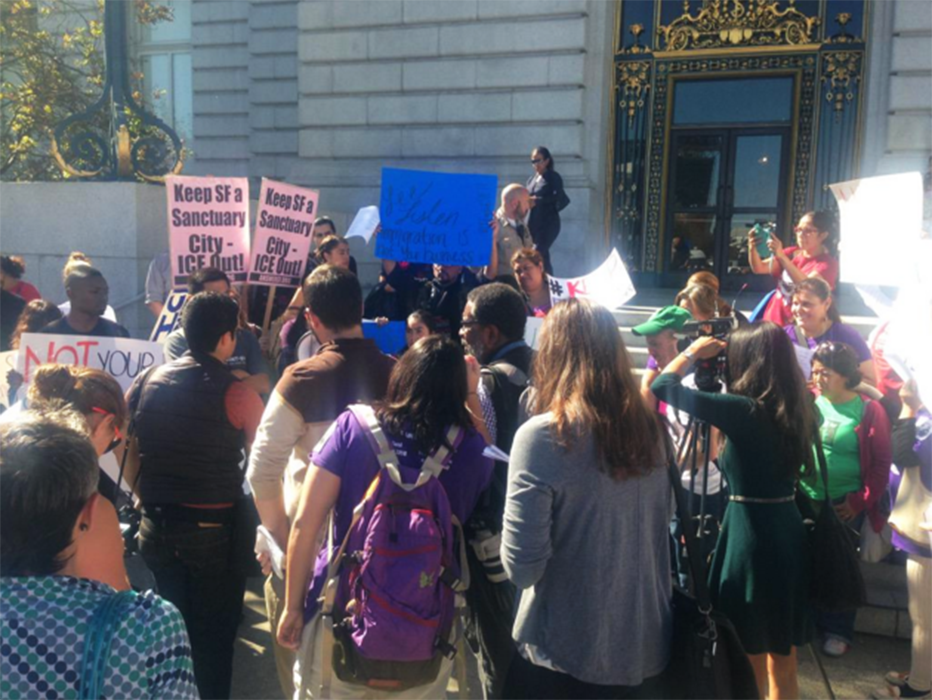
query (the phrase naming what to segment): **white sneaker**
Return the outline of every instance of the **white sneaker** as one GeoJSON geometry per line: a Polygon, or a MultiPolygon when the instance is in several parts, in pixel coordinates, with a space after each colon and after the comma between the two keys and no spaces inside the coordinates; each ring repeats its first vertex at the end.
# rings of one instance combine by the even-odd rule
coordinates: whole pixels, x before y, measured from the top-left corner
{"type": "Polygon", "coordinates": [[[826,638],[822,648],[824,654],[830,657],[837,658],[843,656],[850,649],[850,645],[842,639],[834,636],[831,636],[826,638]]]}

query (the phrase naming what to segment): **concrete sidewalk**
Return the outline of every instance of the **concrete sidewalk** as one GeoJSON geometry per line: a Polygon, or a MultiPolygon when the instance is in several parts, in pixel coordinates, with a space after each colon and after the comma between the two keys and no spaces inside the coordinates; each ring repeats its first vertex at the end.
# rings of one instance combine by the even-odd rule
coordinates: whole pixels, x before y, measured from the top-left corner
{"type": "MultiPolygon", "coordinates": [[[[272,654],[260,579],[252,579],[247,592],[244,619],[240,627],[234,664],[233,697],[241,700],[282,698],[272,654]]],[[[855,642],[850,652],[840,659],[823,658],[823,663],[838,699],[869,698],[871,690],[882,685],[883,675],[889,670],[907,671],[910,663],[910,646],[907,640],[857,633],[855,642]]],[[[800,686],[802,699],[828,698],[821,676],[808,649],[800,649],[800,686]]]]}

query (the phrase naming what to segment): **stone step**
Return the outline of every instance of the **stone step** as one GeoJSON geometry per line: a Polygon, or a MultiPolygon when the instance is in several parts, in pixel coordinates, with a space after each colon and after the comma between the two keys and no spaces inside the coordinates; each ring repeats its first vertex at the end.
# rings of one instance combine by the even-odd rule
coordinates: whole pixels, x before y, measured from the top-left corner
{"type": "MultiPolygon", "coordinates": [[[[650,316],[666,303],[671,303],[678,290],[658,288],[643,290],[627,305],[612,312],[621,333],[625,344],[631,354],[636,368],[644,369],[648,358],[645,339],[632,333],[632,328],[648,320],[650,316]]],[[[852,294],[857,297],[854,291],[840,297],[839,308],[842,312],[842,322],[855,328],[866,339],[877,324],[879,320],[860,302],[860,298],[852,299],[852,294]]],[[[740,297],[738,310],[748,317],[763,295],[758,294],[740,297]]]]}
{"type": "Polygon", "coordinates": [[[858,611],[855,627],[856,631],[865,633],[907,639],[911,638],[912,626],[908,611],[908,596],[905,567],[901,564],[861,562],[861,567],[867,593],[867,605],[858,611]]]}

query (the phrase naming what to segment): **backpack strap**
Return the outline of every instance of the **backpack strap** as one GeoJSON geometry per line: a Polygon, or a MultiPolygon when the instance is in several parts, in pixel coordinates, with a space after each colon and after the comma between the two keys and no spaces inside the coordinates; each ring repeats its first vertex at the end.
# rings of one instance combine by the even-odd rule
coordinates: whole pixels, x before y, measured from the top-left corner
{"type": "Polygon", "coordinates": [[[807,349],[812,349],[810,346],[808,341],[809,339],[802,327],[798,324],[795,324],[794,327],[795,333],[797,340],[796,344],[801,347],[807,349]]]}
{"type": "Polygon", "coordinates": [[[104,678],[109,658],[112,641],[117,632],[117,628],[126,616],[137,596],[133,590],[117,592],[102,600],[95,609],[88,623],[81,667],[80,683],[77,696],[82,700],[95,700],[103,695],[104,678]]]}
{"type": "MultiPolygon", "coordinates": [[[[409,492],[419,487],[448,467],[454,453],[465,435],[464,429],[451,427],[447,434],[447,441],[453,448],[442,445],[425,459],[418,478],[414,484],[404,484],[397,466],[399,462],[397,455],[388,442],[372,408],[363,404],[355,404],[348,407],[364,430],[380,465],[396,485],[409,492]]],[[[361,517],[364,506],[376,489],[381,476],[381,470],[371,484],[362,500],[354,510],[352,520],[339,549],[333,553],[333,521],[329,523],[328,548],[331,556],[327,576],[319,603],[323,627],[323,635],[321,653],[321,683],[314,698],[321,700],[330,700],[333,672],[334,626],[333,611],[339,580],[339,572],[350,535],[361,517]]],[[[449,569],[442,569],[441,576],[446,573],[449,586],[456,592],[464,591],[469,585],[468,566],[466,561],[465,544],[461,527],[456,517],[452,515],[452,522],[459,535],[461,571],[467,572],[458,580],[449,569]]],[[[312,697],[307,687],[309,672],[302,677],[298,698],[312,697]]]]}
{"type": "Polygon", "coordinates": [[[444,444],[440,446],[424,460],[417,480],[412,484],[405,483],[398,468],[400,461],[388,442],[372,407],[362,404],[348,406],[367,434],[371,446],[382,468],[386,471],[393,482],[408,493],[424,485],[430,478],[437,477],[448,467],[454,452],[464,438],[464,431],[461,427],[451,426],[447,433],[446,441],[452,448],[444,444]]]}

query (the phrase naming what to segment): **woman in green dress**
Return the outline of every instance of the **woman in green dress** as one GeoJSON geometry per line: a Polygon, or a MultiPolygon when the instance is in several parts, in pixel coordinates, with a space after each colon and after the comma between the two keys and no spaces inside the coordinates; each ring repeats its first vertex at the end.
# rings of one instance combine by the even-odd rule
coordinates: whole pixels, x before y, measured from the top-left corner
{"type": "Polygon", "coordinates": [[[810,642],[813,632],[809,606],[809,553],[806,533],[793,497],[801,465],[805,474],[814,470],[813,446],[817,424],[816,413],[789,339],[779,327],[769,322],[733,332],[727,344],[726,395],[684,388],[682,379],[694,361],[711,359],[726,349],[726,343],[707,336],[698,339],[672,361],[652,385],[652,391],[661,400],[715,426],[727,437],[719,464],[728,480],[731,494],[709,576],[713,604],[732,620],[754,668],[762,698],[798,698],[796,647],[810,642]]]}

